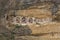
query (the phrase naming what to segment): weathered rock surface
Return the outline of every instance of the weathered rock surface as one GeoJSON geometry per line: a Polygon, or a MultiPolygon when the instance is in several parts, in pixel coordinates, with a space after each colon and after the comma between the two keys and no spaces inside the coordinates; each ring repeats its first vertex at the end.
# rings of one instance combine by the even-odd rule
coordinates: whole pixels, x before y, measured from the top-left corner
{"type": "MultiPolygon", "coordinates": [[[[2,25],[1,27],[0,27],[1,29],[0,29],[0,33],[5,33],[6,32],[8,33],[8,36],[12,36],[13,35],[14,37],[11,38],[14,38],[15,37],[15,40],[45,40],[46,39],[46,40],[59,40],[59,37],[60,37],[60,31],[59,31],[60,30],[60,23],[56,22],[53,23],[53,22],[47,24],[47,25],[40,25],[39,26],[38,25],[37,26],[34,23],[33,25],[30,25],[28,27],[20,27],[20,28],[16,28],[16,29],[14,29],[15,27],[14,26],[9,27],[7,29],[5,28],[7,26],[5,25],[5,21],[6,19],[2,19],[3,17],[6,18],[4,17],[6,13],[7,15],[13,14],[13,15],[21,15],[22,16],[23,15],[23,16],[29,16],[32,17],[33,16],[33,17],[37,17],[37,18],[46,18],[46,17],[51,17],[52,18],[52,15],[51,14],[52,14],[52,12],[55,14],[55,13],[57,13],[57,10],[55,11],[55,8],[58,9],[58,7],[55,7],[55,6],[58,6],[58,4],[60,5],[60,1],[59,0],[47,0],[45,1],[45,0],[36,0],[34,1],[34,0],[0,0],[0,25],[2,25]],[[12,32],[12,30],[13,30],[13,34],[12,35],[9,35],[10,32],[8,30],[9,29],[12,32]],[[29,36],[16,36],[16,35],[29,35],[29,36]],[[53,10],[51,11],[51,6],[53,10]],[[4,28],[2,27],[4,23],[4,28]],[[14,36],[14,33],[17,34],[14,36]],[[41,35],[45,35],[45,36],[41,36],[41,35]],[[11,30],[11,28],[14,28],[11,30]],[[55,36],[52,38],[52,36],[55,36]],[[50,34],[52,34],[50,35],[50,34]],[[32,36],[32,35],[34,35],[32,36]],[[51,36],[51,35],[53,35],[51,36]],[[43,38],[43,37],[45,37],[43,38]],[[47,3],[46,2],[47,2],[47,3]],[[22,10],[23,9],[23,10],[22,10]],[[13,29],[14,29],[14,30],[13,29]],[[58,35],[57,35],[58,34],[58,35]],[[48,37],[48,38],[47,38],[48,37]]],[[[1,39],[2,40],[2,39],[4,40],[6,40],[6,39],[3,39],[4,37],[1,39]]],[[[58,12],[59,14],[60,12],[58,12]]],[[[59,20],[59,17],[58,20],[59,20]]],[[[7,35],[7,34],[6,34],[7,35]]],[[[8,39],[7,40],[8,40],[8,39]]]]}

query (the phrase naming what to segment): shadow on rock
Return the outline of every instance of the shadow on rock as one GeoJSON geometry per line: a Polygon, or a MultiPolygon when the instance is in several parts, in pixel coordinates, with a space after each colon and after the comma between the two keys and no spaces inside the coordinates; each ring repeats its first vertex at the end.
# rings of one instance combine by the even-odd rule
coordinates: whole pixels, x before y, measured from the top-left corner
{"type": "Polygon", "coordinates": [[[28,26],[24,26],[20,25],[22,26],[15,26],[17,27],[13,30],[13,34],[14,32],[15,34],[23,36],[24,35],[29,35],[33,32],[31,30],[28,26]]]}

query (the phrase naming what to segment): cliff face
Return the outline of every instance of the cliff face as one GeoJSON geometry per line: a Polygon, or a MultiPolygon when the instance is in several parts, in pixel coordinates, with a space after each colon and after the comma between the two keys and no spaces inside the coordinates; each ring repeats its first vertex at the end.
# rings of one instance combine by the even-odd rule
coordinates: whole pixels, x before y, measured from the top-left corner
{"type": "Polygon", "coordinates": [[[60,2],[59,0],[55,1],[57,0],[1,0],[0,2],[2,9],[4,7],[6,9],[10,9],[8,8],[12,9],[16,9],[20,8],[21,9],[25,9],[21,7],[29,8],[27,7],[34,5],[45,2],[50,2],[56,4],[60,2]],[[2,3],[2,4],[1,5],[1,3],[2,3]]]}
{"type": "MultiPolygon", "coordinates": [[[[33,8],[37,8],[35,6],[41,5],[43,5],[45,3],[45,4],[51,2],[49,3],[53,3],[55,5],[57,5],[56,1],[57,2],[56,0],[34,0],[36,1],[30,0],[7,0],[9,1],[5,0],[6,1],[1,0],[0,3],[0,9],[2,14],[3,14],[9,11],[10,10],[15,10],[24,9],[28,9],[32,6],[33,6],[35,7],[33,8]],[[42,2],[43,4],[41,4],[42,2]],[[54,2],[55,2],[56,3],[54,3],[54,2]]],[[[59,3],[59,0],[58,1],[59,3]]],[[[55,6],[55,8],[56,8],[56,7],[55,6]]]]}
{"type": "MultiPolygon", "coordinates": [[[[42,19],[42,18],[44,19],[48,17],[48,18],[53,18],[51,10],[54,12],[56,12],[54,11],[55,9],[53,10],[50,8],[54,6],[54,4],[50,2],[46,3],[46,2],[42,3],[41,4],[39,3],[39,4],[35,4],[26,8],[26,9],[20,10],[20,9],[17,9],[17,10],[11,10],[9,11],[9,14],[8,14],[9,16],[15,16],[16,17],[16,16],[22,16],[22,17],[34,17],[35,18],[36,17],[36,18],[41,18],[42,19]]],[[[59,23],[58,24],[54,22],[46,23],[47,25],[36,25],[37,24],[29,25],[30,29],[32,30],[32,34],[36,34],[37,33],[38,34],[38,33],[44,33],[45,32],[45,33],[49,33],[49,32],[56,32],[57,30],[54,31],[54,30],[57,26],[56,27],[54,25],[56,24],[59,26],[59,23]],[[51,25],[51,28],[50,28],[50,25],[51,25]],[[52,27],[52,24],[54,27],[52,27]],[[46,27],[46,28],[43,28],[43,27],[46,27]],[[37,32],[38,29],[39,31],[37,32]],[[43,31],[42,29],[44,29],[43,31]],[[47,30],[45,31],[45,29],[47,30]],[[52,29],[51,31],[50,29],[52,29]],[[42,27],[42,28],[39,28],[42,27]],[[34,29],[36,29],[34,30],[34,29]],[[55,23],[55,24],[54,23],[55,23]],[[55,27],[55,28],[54,28],[55,27]],[[40,30],[41,29],[41,30],[40,30]],[[53,30],[53,31],[52,30],[53,30]],[[36,32],[35,32],[36,31],[36,32]],[[43,32],[44,31],[44,32],[43,32]]],[[[13,25],[9,25],[10,27],[7,28],[11,28],[14,29],[14,27],[12,28],[13,25]]],[[[23,6],[23,8],[26,6],[23,6]]],[[[17,8],[19,8],[19,6],[17,8]]],[[[9,23],[12,24],[12,23],[9,23]]],[[[59,27],[57,28],[58,29],[59,27]]],[[[13,18],[12,19],[13,19],[13,18]]],[[[29,19],[29,18],[28,19],[29,19]]]]}
{"type": "MultiPolygon", "coordinates": [[[[60,21],[59,19],[60,17],[59,16],[60,16],[60,6],[59,6],[60,4],[59,3],[60,3],[60,1],[58,0],[56,1],[56,0],[2,0],[0,1],[0,14],[1,16],[0,16],[0,25],[2,26],[0,28],[3,27],[4,24],[4,27],[6,27],[9,31],[13,32],[13,35],[15,33],[15,35],[14,36],[16,37],[19,38],[19,36],[18,35],[21,35],[22,34],[22,35],[29,35],[28,38],[29,39],[29,36],[31,36],[32,37],[32,39],[30,38],[31,40],[33,39],[36,38],[36,37],[33,37],[33,36],[41,36],[41,35],[45,37],[52,37],[52,36],[56,36],[58,34],[59,37],[60,31],[59,30],[60,30],[60,23],[56,21],[53,21],[51,19],[57,20],[58,19],[60,21]],[[34,20],[35,22],[34,23],[29,23],[28,21],[29,21],[29,18],[31,19],[32,18],[31,22],[35,18],[36,20],[34,20]],[[27,21],[25,24],[28,24],[28,25],[23,25],[25,21],[27,21]],[[16,22],[16,19],[17,19],[18,23],[16,22]],[[50,22],[46,22],[46,20],[50,22]],[[41,24],[38,23],[40,22],[41,24]],[[27,18],[25,19],[25,17],[27,18]],[[49,21],[50,19],[51,21],[49,21]],[[23,21],[23,23],[21,21],[23,21]],[[45,22],[43,23],[43,21],[45,22]],[[18,26],[17,24],[19,24],[18,26]],[[16,26],[15,23],[16,23],[16,26]],[[48,18],[46,19],[46,18],[48,18]],[[56,19],[56,18],[58,18],[56,19]],[[38,20],[36,21],[36,20],[38,20]],[[14,24],[13,23],[14,22],[14,24]],[[20,34],[20,33],[22,33],[20,34]],[[39,20],[40,19],[40,20],[39,20]],[[27,20],[28,20],[28,21],[27,20]],[[20,23],[19,22],[20,22],[20,23]],[[21,25],[22,24],[22,25],[21,25]],[[31,24],[31,25],[30,25],[31,24]],[[18,36],[18,37],[17,37],[18,36]]],[[[36,40],[38,40],[38,38],[40,38],[40,37],[37,37],[37,39],[36,40]]],[[[22,36],[21,38],[24,37],[22,36]]],[[[19,40],[21,40],[19,39],[19,40]]],[[[17,40],[17,39],[16,39],[17,40]]],[[[24,40],[24,39],[23,40],[24,40]]]]}

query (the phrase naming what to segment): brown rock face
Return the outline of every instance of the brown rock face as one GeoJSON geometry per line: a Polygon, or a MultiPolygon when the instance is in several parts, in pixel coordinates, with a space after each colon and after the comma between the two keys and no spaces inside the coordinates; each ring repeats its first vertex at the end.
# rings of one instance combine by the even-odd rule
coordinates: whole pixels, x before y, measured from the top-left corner
{"type": "MultiPolygon", "coordinates": [[[[11,33],[11,35],[10,36],[12,36],[12,38],[11,39],[15,38],[15,40],[39,40],[41,39],[44,40],[43,37],[46,38],[47,40],[50,40],[50,39],[47,38],[53,38],[53,39],[51,39],[51,40],[59,40],[59,39],[54,39],[54,38],[60,38],[60,31],[59,31],[60,30],[60,22],[59,21],[60,21],[59,17],[60,18],[60,7],[58,6],[58,4],[60,1],[59,0],[56,1],[56,0],[47,0],[45,1],[45,0],[35,0],[35,1],[32,1],[32,0],[29,1],[28,0],[10,0],[8,1],[8,0],[5,1],[5,0],[2,0],[0,1],[0,5],[1,7],[0,7],[0,14],[1,14],[1,17],[0,17],[0,25],[2,26],[0,27],[1,29],[0,29],[0,33],[6,33],[7,32],[9,34],[11,33]],[[11,20],[13,19],[13,17],[16,17],[16,16],[22,16],[22,17],[33,17],[38,19],[46,19],[46,18],[49,18],[50,19],[50,18],[56,20],[56,21],[50,21],[50,22],[43,23],[41,22],[41,24],[35,23],[34,24],[31,24],[31,23],[29,24],[29,23],[27,23],[28,24],[27,26],[26,25],[24,26],[24,25],[21,26],[21,22],[20,25],[14,25],[14,24],[12,24],[11,20]],[[57,13],[58,15],[55,16],[55,15],[53,16],[52,13],[57,13]],[[55,8],[59,7],[58,9],[59,9],[58,12],[56,8],[56,11],[55,11],[55,8]],[[54,7],[54,6],[57,6],[57,7],[54,7]],[[7,23],[8,21],[9,23],[7,23]],[[56,19],[53,18],[56,18],[56,19]],[[53,7],[51,8],[51,7],[53,7]],[[12,17],[12,16],[14,16],[12,17]],[[9,18],[11,18],[9,19],[9,18]],[[6,28],[8,28],[6,29],[6,28]],[[7,30],[9,30],[7,31],[7,30]],[[4,1],[4,2],[3,2],[4,1]],[[57,4],[56,4],[57,3],[57,4]],[[9,5],[8,5],[9,4],[9,5]],[[6,14],[6,15],[5,14],[6,14]],[[57,22],[58,21],[58,22],[57,22]],[[31,24],[31,25],[30,24],[31,24]]],[[[23,20],[22,20],[23,21],[23,20]]],[[[23,23],[22,23],[23,24],[23,23]]],[[[7,35],[7,34],[6,34],[7,35]]],[[[9,35],[8,36],[9,36],[9,35]]]]}

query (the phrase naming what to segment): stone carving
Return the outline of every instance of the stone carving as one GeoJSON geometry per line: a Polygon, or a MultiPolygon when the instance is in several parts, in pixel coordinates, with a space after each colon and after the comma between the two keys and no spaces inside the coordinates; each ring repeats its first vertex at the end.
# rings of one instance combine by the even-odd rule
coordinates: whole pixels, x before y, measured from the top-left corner
{"type": "Polygon", "coordinates": [[[21,25],[25,25],[36,24],[39,23],[37,24],[42,24],[50,22],[52,22],[52,18],[46,17],[48,18],[42,18],[38,19],[40,18],[30,17],[19,16],[13,17],[12,17],[11,21],[10,19],[11,24],[17,25],[15,24],[21,25]]]}

